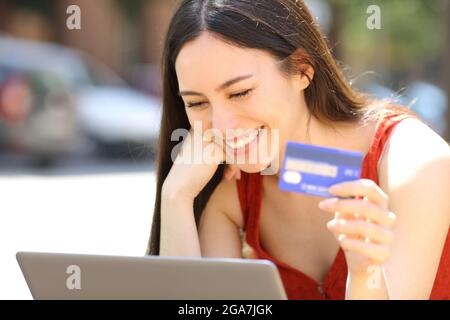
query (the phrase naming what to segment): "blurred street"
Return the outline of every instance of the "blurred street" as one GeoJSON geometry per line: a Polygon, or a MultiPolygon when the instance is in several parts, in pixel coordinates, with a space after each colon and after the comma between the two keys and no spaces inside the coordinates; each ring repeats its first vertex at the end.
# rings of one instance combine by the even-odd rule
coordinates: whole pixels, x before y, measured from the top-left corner
{"type": "Polygon", "coordinates": [[[0,234],[0,260],[1,268],[0,281],[1,285],[0,299],[28,299],[32,298],[15,258],[16,251],[32,251],[80,253],[110,255],[144,255],[150,230],[153,208],[155,188],[155,179],[153,163],[149,161],[109,160],[94,158],[74,159],[45,170],[22,167],[27,159],[22,159],[2,156],[0,160],[0,193],[1,197],[0,234]]]}

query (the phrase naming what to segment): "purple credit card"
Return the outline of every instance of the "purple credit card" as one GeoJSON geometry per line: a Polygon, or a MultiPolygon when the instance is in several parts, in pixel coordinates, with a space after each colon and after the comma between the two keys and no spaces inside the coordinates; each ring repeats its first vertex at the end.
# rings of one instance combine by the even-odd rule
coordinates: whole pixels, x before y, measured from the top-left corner
{"type": "Polygon", "coordinates": [[[303,193],[316,196],[327,197],[333,197],[334,195],[328,193],[328,188],[338,183],[360,179],[364,153],[323,147],[292,142],[288,142],[279,180],[279,188],[284,191],[303,193]]]}

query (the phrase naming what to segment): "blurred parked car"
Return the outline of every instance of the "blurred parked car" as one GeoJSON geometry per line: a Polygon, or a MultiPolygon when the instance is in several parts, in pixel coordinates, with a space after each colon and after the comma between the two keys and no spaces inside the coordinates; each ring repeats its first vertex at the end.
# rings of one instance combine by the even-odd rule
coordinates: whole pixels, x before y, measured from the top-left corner
{"type": "Polygon", "coordinates": [[[161,103],[159,99],[143,93],[130,87],[114,72],[103,64],[80,52],[57,45],[18,39],[6,36],[0,36],[0,85],[1,91],[0,102],[5,96],[5,88],[11,88],[14,81],[29,89],[32,102],[31,112],[17,123],[13,123],[0,113],[0,130],[3,146],[20,145],[22,149],[38,156],[51,158],[69,152],[76,152],[83,141],[93,142],[102,153],[126,155],[128,146],[135,145],[155,149],[159,133],[159,125],[161,113],[161,103]],[[14,132],[20,131],[20,135],[14,132]]]}
{"type": "Polygon", "coordinates": [[[69,92],[61,84],[58,79],[44,72],[6,69],[2,64],[0,68],[1,77],[0,84],[0,144],[2,149],[30,152],[36,164],[47,165],[57,158],[67,155],[74,151],[78,134],[78,128],[76,114],[69,92]]]}

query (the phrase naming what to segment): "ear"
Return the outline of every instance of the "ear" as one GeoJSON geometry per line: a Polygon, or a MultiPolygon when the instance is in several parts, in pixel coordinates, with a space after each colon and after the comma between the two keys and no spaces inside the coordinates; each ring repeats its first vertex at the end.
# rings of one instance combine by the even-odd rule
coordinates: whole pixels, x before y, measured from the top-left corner
{"type": "Polygon", "coordinates": [[[312,66],[308,64],[309,65],[305,65],[301,75],[302,83],[304,86],[305,87],[301,89],[306,89],[310,85],[313,80],[314,76],[314,70],[312,66]]]}
{"type": "Polygon", "coordinates": [[[290,68],[294,71],[297,75],[296,79],[299,79],[301,91],[302,90],[306,89],[311,83],[314,77],[314,73],[313,62],[309,54],[303,49],[299,48],[290,56],[291,64],[290,68]]]}

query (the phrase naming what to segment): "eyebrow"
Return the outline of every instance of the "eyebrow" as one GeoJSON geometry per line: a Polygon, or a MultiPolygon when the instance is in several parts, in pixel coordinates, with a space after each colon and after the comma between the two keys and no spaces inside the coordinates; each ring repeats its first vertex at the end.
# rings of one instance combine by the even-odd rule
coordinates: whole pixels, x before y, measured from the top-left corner
{"type": "MultiPolygon", "coordinates": [[[[214,90],[217,91],[217,92],[223,90],[228,87],[236,83],[247,79],[253,77],[253,75],[243,75],[245,76],[240,76],[233,79],[227,81],[214,90]]],[[[177,94],[180,96],[199,95],[203,95],[203,94],[193,91],[181,91],[177,94]]]]}

